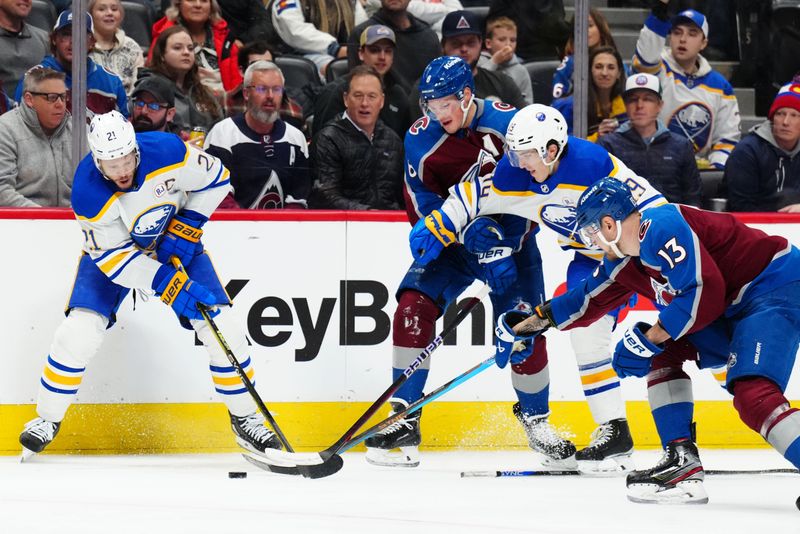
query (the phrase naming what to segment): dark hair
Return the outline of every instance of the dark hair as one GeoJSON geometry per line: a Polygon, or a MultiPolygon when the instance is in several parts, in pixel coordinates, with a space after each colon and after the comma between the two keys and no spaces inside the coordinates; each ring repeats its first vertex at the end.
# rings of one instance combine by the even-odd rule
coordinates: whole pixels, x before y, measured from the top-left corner
{"type": "Polygon", "coordinates": [[[602,117],[597,105],[599,105],[597,93],[592,75],[592,68],[595,58],[601,54],[607,54],[611,55],[615,58],[619,72],[618,78],[611,90],[610,99],[612,102],[617,96],[621,96],[624,91],[625,77],[624,65],[620,54],[615,48],[603,46],[598,46],[591,50],[588,63],[590,84],[588,86],[588,104],[587,109],[588,119],[587,124],[590,129],[594,126],[597,126],[602,119],[607,117],[602,117]]]}
{"type": "Polygon", "coordinates": [[[365,65],[359,65],[351,70],[346,77],[345,93],[350,91],[350,85],[353,79],[358,76],[373,76],[378,79],[382,92],[385,92],[385,88],[383,80],[379,72],[374,67],[365,65]]]}
{"type": "MultiPolygon", "coordinates": [[[[212,94],[201,82],[197,63],[195,62],[185,76],[185,86],[196,105],[202,106],[198,109],[204,110],[215,118],[221,118],[219,107],[212,94]]],[[[172,68],[165,63],[164,59],[168,38],[179,33],[186,33],[191,37],[189,32],[184,26],[176,25],[165,29],[158,37],[153,46],[153,51],[150,64],[150,68],[175,83],[177,78],[176,74],[172,68]]]]}
{"type": "MultiPolygon", "coordinates": [[[[594,22],[600,34],[600,40],[597,46],[610,47],[617,48],[606,19],[602,13],[597,8],[590,8],[589,13],[590,17],[594,22]]],[[[566,44],[564,54],[565,56],[574,54],[574,15],[571,21],[573,29],[566,44]]]]}
{"type": "Polygon", "coordinates": [[[237,56],[238,64],[241,70],[245,71],[249,65],[248,58],[251,54],[262,55],[269,51],[273,59],[276,57],[276,53],[272,46],[267,41],[261,40],[257,40],[245,44],[240,48],[237,56]]]}

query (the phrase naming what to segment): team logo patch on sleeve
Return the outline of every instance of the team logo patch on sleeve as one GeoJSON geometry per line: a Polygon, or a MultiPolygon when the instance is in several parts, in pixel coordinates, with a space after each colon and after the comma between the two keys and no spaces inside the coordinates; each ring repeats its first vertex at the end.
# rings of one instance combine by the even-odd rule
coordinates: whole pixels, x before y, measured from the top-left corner
{"type": "Polygon", "coordinates": [[[295,0],[280,0],[277,4],[276,9],[279,16],[283,11],[287,9],[296,8],[297,5],[295,0]]]}
{"type": "Polygon", "coordinates": [[[175,206],[171,204],[166,204],[153,207],[143,213],[135,220],[130,234],[135,243],[141,248],[147,250],[154,248],[158,238],[164,230],[175,210],[175,206]]]}

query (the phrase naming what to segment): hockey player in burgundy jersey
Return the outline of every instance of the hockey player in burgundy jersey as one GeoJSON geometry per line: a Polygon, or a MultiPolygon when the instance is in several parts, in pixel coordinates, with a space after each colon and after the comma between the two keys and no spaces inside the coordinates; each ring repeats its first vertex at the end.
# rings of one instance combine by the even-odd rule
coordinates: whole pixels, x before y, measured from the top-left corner
{"type": "MultiPolygon", "coordinates": [[[[476,279],[488,282],[492,289],[491,298],[496,313],[511,308],[530,309],[544,300],[544,287],[541,260],[534,236],[529,234],[534,224],[515,215],[496,220],[485,217],[452,239],[460,241],[428,265],[413,262],[397,291],[398,306],[393,319],[393,373],[395,379],[410,365],[433,338],[436,319],[476,279]]],[[[503,103],[475,98],[471,69],[462,59],[446,56],[432,60],[420,80],[421,105],[426,114],[410,127],[405,138],[406,167],[405,182],[406,207],[412,225],[441,206],[451,186],[492,172],[502,155],[507,127],[516,110],[503,103]]],[[[416,466],[419,462],[417,447],[420,443],[419,418],[415,414],[366,441],[368,461],[374,464],[416,466]],[[399,447],[401,454],[389,452],[399,447]]],[[[548,388],[546,348],[543,342],[535,344],[538,356],[521,365],[512,364],[512,381],[521,405],[528,413],[547,405],[548,388]]],[[[391,400],[395,412],[421,397],[430,366],[428,359],[405,383],[391,400]]],[[[567,440],[554,441],[551,427],[543,423],[538,430],[539,439],[556,444],[551,456],[554,461],[574,458],[575,447],[567,440]]]]}
{"type": "MultiPolygon", "coordinates": [[[[680,205],[665,205],[638,212],[629,190],[616,180],[605,178],[587,190],[578,201],[576,226],[587,240],[598,245],[606,254],[600,267],[578,287],[538,307],[531,318],[525,319],[532,333],[551,326],[564,330],[591,323],[635,292],[653,300],[660,312],[655,326],[640,322],[626,332],[616,348],[612,363],[619,376],[647,376],[649,401],[665,454],[654,468],[628,474],[629,499],[639,502],[708,502],[703,485],[703,470],[691,431],[693,408],[690,378],[681,368],[685,360],[695,360],[699,368],[711,368],[727,362],[726,388],[733,396],[733,403],[742,420],[792,463],[800,469],[800,410],[791,407],[784,394],[800,343],[800,251],[785,239],[747,227],[731,215],[704,211],[680,205]]],[[[508,320],[517,324],[521,315],[511,311],[508,320]]]]}

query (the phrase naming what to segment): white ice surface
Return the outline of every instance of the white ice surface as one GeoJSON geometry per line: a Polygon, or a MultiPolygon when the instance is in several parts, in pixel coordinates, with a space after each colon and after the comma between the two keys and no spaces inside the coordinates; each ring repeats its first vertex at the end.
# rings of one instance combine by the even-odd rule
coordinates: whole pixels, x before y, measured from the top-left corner
{"type": "MultiPolygon", "coordinates": [[[[537,469],[531,452],[423,452],[422,463],[417,469],[380,468],[368,465],[360,453],[345,453],[345,465],[339,473],[324,479],[314,480],[270,474],[251,466],[235,454],[139,456],[40,456],[23,465],[14,457],[0,457],[0,534],[79,534],[318,533],[373,534],[404,533],[636,533],[703,534],[757,533],[770,534],[800,533],[800,513],[794,503],[800,492],[800,475],[708,476],[705,483],[711,502],[706,505],[642,505],[626,501],[624,478],[546,477],[461,479],[461,470],[537,469]],[[247,479],[228,479],[228,471],[247,471],[247,479]]],[[[750,451],[701,450],[706,469],[744,469],[790,467],[776,452],[767,449],[750,451]]],[[[651,466],[661,456],[656,450],[635,453],[639,467],[651,466]]]]}

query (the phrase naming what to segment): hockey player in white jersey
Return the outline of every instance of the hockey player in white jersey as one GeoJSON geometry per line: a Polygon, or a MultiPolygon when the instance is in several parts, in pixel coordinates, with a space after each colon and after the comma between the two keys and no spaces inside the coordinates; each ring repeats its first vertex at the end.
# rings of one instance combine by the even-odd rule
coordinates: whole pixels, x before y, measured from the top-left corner
{"type": "Polygon", "coordinates": [[[201,227],[230,190],[229,172],[218,159],[182,142],[176,135],[159,132],[135,133],[131,124],[117,111],[95,116],[89,125],[88,142],[91,153],[81,161],[75,173],[71,202],[85,239],[65,319],[56,330],[39,385],[36,418],[26,424],[20,436],[24,458],[42,451],[56,436],[67,411],[79,389],[86,367],[99,349],[107,329],[114,325],[118,308],[130,290],[154,291],[175,313],[183,327],[193,329],[208,351],[213,384],[229,411],[232,429],[239,444],[252,452],[281,447],[278,437],[264,425],[264,420],[197,308],[198,303],[211,307],[211,314],[248,376],[253,380],[254,371],[243,330],[231,318],[231,303],[203,248],[201,227]],[[174,257],[179,258],[186,271],[174,268],[170,261],[174,257]]]}
{"type": "Polygon", "coordinates": [[[671,19],[667,20],[667,5],[670,0],[661,0],[653,3],[652,13],[646,20],[638,39],[632,65],[634,71],[654,74],[659,78],[664,104],[659,117],[672,132],[687,138],[692,142],[697,157],[704,158],[714,168],[723,169],[731,152],[740,138],[740,120],[738,104],[731,85],[719,72],[715,71],[700,53],[707,46],[709,28],[706,18],[703,14],[691,9],[683,11],[671,19]],[[665,41],[669,34],[669,46],[665,48],[665,41]]]}
{"type": "MultiPolygon", "coordinates": [[[[568,136],[566,120],[555,108],[534,103],[517,112],[509,125],[506,137],[506,154],[499,162],[494,174],[479,180],[461,182],[451,188],[449,196],[433,216],[440,217],[446,230],[458,235],[462,230],[487,218],[482,216],[505,213],[527,218],[554,231],[562,248],[575,253],[567,271],[567,286],[572,287],[591,274],[602,257],[602,251],[582,242],[575,232],[575,207],[582,192],[596,181],[606,176],[612,176],[627,184],[642,208],[666,203],[665,198],[643,178],[635,174],[619,160],[594,143],[568,136]]],[[[589,446],[577,452],[575,457],[581,470],[623,472],[633,468],[632,460],[633,444],[619,387],[620,383],[611,366],[609,343],[616,320],[616,311],[588,327],[574,330],[571,339],[576,356],[584,392],[597,427],[589,446]]],[[[420,261],[435,257],[446,245],[422,219],[411,232],[412,255],[420,261]]],[[[510,325],[498,321],[496,333],[500,342],[506,337],[514,338],[510,325]]],[[[535,423],[535,417],[523,413],[518,416],[526,431],[535,423]]]]}

